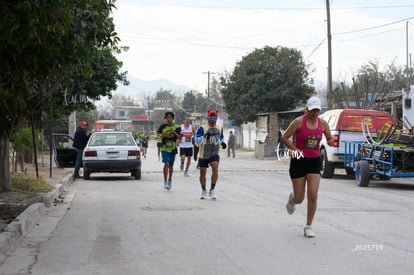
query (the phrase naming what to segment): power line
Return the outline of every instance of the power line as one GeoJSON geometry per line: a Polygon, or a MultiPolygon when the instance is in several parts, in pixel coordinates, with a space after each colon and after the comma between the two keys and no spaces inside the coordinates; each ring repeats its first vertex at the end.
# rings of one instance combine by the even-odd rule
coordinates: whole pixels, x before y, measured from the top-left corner
{"type": "Polygon", "coordinates": [[[324,38],[316,47],[306,58],[307,61],[311,56],[312,56],[315,51],[316,53],[316,51],[326,40],[326,38],[324,38]]]}
{"type": "MultiPolygon", "coordinates": [[[[141,32],[128,31],[133,35],[146,37],[150,39],[158,40],[163,41],[168,41],[188,45],[192,45],[202,47],[213,48],[232,49],[251,50],[257,47],[254,46],[241,46],[223,45],[207,43],[203,43],[185,40],[179,39],[180,40],[174,39],[166,38],[158,36],[151,34],[139,33],[141,32]]],[[[333,33],[332,36],[346,35],[381,28],[403,22],[414,18],[414,17],[410,17],[388,23],[366,28],[349,31],[343,32],[333,33]]],[[[384,31],[379,33],[347,39],[348,40],[342,40],[339,42],[344,42],[349,41],[356,40],[379,35],[397,30],[393,29],[394,30],[384,31]]],[[[310,55],[314,53],[315,50],[321,46],[321,43],[316,44],[312,44],[300,45],[293,46],[299,48],[316,46],[316,49],[312,51],[310,55]]]]}
{"type": "Polygon", "coordinates": [[[373,34],[361,36],[347,39],[340,40],[336,40],[335,43],[347,42],[357,40],[363,39],[371,37],[378,36],[383,34],[392,32],[396,31],[400,31],[402,29],[394,29],[385,31],[382,32],[378,32],[373,34]]]}
{"type": "Polygon", "coordinates": [[[209,98],[210,101],[216,104],[221,106],[225,106],[226,105],[218,102],[217,102],[211,98],[209,98]]]}
{"type": "MultiPolygon", "coordinates": [[[[275,10],[286,11],[290,10],[294,11],[307,10],[324,10],[325,7],[283,7],[262,7],[240,6],[241,5],[235,6],[202,5],[192,4],[182,4],[170,3],[159,1],[155,2],[149,1],[135,1],[139,4],[154,5],[162,5],[176,7],[190,8],[211,9],[221,9],[225,10],[229,9],[250,10],[275,10]]],[[[383,6],[360,6],[340,7],[330,8],[333,10],[353,10],[382,9],[393,9],[410,8],[414,7],[414,5],[385,5],[383,6]]]]}
{"type": "Polygon", "coordinates": [[[234,49],[249,50],[255,47],[251,47],[236,46],[228,45],[222,45],[207,43],[203,43],[185,40],[181,39],[177,39],[167,38],[150,34],[141,33],[127,30],[131,35],[137,36],[146,37],[146,39],[150,39],[162,41],[167,41],[177,43],[202,47],[215,48],[234,49]]]}
{"type": "Polygon", "coordinates": [[[162,5],[176,7],[190,8],[211,9],[221,9],[225,10],[229,9],[250,10],[319,10],[323,8],[315,7],[265,7],[233,6],[229,6],[207,5],[185,4],[178,4],[162,2],[158,1],[159,2],[143,1],[136,1],[136,3],[139,3],[149,5],[162,5]]]}
{"type": "Polygon", "coordinates": [[[400,20],[385,24],[383,24],[375,26],[362,29],[355,30],[351,31],[336,33],[332,34],[335,35],[341,35],[353,33],[361,32],[374,29],[380,28],[403,22],[414,18],[414,17],[411,17],[403,19],[400,20]]]}
{"type": "Polygon", "coordinates": [[[367,9],[381,9],[402,8],[410,8],[414,7],[414,5],[387,5],[383,6],[363,6],[339,7],[333,8],[336,10],[353,10],[358,9],[362,10],[367,9]]]}

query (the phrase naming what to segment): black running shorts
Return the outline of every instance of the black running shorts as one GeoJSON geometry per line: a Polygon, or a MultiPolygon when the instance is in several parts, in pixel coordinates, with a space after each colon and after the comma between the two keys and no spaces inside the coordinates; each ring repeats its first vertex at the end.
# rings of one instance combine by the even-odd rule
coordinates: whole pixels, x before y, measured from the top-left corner
{"type": "Polygon", "coordinates": [[[180,156],[184,156],[183,155],[187,157],[189,157],[193,156],[193,149],[192,147],[186,148],[184,148],[180,147],[180,156]]]}
{"type": "Polygon", "coordinates": [[[289,174],[292,179],[304,177],[308,174],[320,174],[321,167],[321,161],[320,157],[316,157],[318,158],[291,158],[290,163],[289,174]]]}

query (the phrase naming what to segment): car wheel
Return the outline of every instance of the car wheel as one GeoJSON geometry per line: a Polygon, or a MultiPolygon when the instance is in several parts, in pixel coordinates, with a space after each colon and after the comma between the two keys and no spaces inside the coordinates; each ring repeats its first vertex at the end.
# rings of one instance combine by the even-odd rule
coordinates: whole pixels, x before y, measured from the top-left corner
{"type": "Polygon", "coordinates": [[[321,163],[321,176],[324,178],[332,178],[332,177],[334,173],[334,165],[333,163],[328,161],[327,156],[326,150],[325,149],[321,149],[321,155],[320,153],[321,163]]]}
{"type": "Polygon", "coordinates": [[[89,171],[85,169],[84,170],[84,178],[85,180],[89,180],[90,178],[90,173],[91,175],[90,171],[89,171]]]}
{"type": "Polygon", "coordinates": [[[135,169],[137,170],[132,170],[131,172],[131,176],[138,180],[141,179],[141,169],[135,169]]]}
{"type": "Polygon", "coordinates": [[[363,160],[364,161],[359,161],[356,166],[355,176],[356,182],[357,185],[361,187],[366,187],[369,185],[370,177],[370,169],[369,164],[367,161],[363,160]]]}

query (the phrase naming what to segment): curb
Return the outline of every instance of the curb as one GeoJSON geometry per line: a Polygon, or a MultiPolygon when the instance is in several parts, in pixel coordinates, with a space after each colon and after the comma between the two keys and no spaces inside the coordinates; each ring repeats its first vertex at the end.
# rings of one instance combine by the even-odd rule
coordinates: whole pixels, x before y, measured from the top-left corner
{"type": "Polygon", "coordinates": [[[62,180],[60,186],[54,190],[41,196],[42,202],[32,204],[13,221],[7,225],[3,232],[1,232],[0,237],[0,265],[6,259],[9,253],[15,249],[15,248],[29,232],[33,229],[40,218],[46,211],[46,209],[53,205],[54,202],[58,200],[60,195],[64,192],[64,188],[69,185],[73,183],[74,179],[71,175],[62,180]]]}
{"type": "Polygon", "coordinates": [[[61,185],[59,187],[52,191],[43,195],[42,196],[41,198],[43,203],[47,208],[51,206],[52,206],[53,203],[58,200],[60,195],[64,192],[64,188],[72,183],[73,183],[74,179],[72,176],[68,176],[61,181],[61,185]]]}

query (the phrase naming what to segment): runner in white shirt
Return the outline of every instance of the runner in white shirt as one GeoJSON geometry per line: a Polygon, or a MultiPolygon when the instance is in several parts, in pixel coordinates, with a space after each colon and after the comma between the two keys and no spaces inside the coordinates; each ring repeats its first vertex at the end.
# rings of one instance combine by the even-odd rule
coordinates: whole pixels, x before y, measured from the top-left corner
{"type": "Polygon", "coordinates": [[[191,159],[193,155],[193,151],[192,136],[195,134],[194,129],[190,123],[190,119],[188,117],[184,119],[184,123],[180,126],[181,128],[181,132],[182,136],[181,143],[179,143],[180,151],[180,170],[183,171],[184,169],[184,176],[188,177],[188,170],[190,166],[191,162],[191,159]],[[185,171],[184,168],[184,163],[185,165],[185,171]],[[187,160],[186,162],[185,164],[185,160],[187,160]]]}

